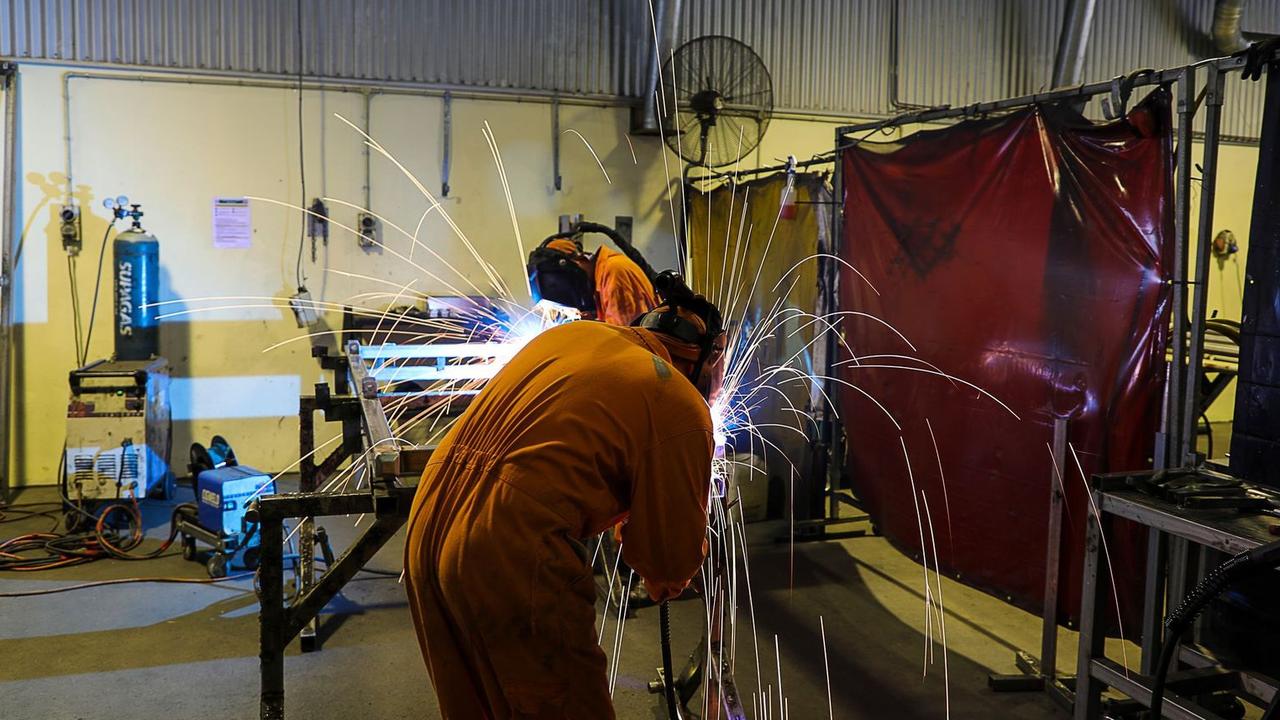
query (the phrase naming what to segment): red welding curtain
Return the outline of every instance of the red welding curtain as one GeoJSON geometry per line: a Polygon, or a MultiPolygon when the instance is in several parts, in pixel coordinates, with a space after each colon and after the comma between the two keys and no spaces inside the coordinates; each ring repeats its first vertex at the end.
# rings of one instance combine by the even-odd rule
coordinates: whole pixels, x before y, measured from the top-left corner
{"type": "MultiPolygon", "coordinates": [[[[849,346],[862,360],[841,364],[839,376],[875,397],[901,426],[859,392],[844,387],[840,400],[849,444],[848,470],[855,488],[882,532],[901,548],[915,554],[922,543],[916,505],[901,444],[905,441],[917,490],[926,496],[943,570],[1033,611],[1042,608],[1054,416],[1069,418],[1068,437],[1087,473],[1149,467],[1164,385],[1169,293],[1163,281],[1171,259],[1172,217],[1170,113],[1167,91],[1157,90],[1121,121],[1096,126],[1066,107],[1041,107],[912,135],[897,143],[860,145],[843,152],[844,210],[843,255],[867,280],[846,269],[841,281],[842,309],[868,313],[891,323],[918,349],[914,352],[883,326],[858,315],[844,317],[849,346]],[[963,384],[894,366],[928,368],[925,362],[980,387],[1006,403],[1020,419],[963,384]]],[[[1067,498],[1059,620],[1076,621],[1088,496],[1070,452],[1064,474],[1067,498]]],[[[1128,637],[1135,637],[1141,601],[1142,536],[1131,526],[1119,528],[1109,543],[1128,637]]]]}

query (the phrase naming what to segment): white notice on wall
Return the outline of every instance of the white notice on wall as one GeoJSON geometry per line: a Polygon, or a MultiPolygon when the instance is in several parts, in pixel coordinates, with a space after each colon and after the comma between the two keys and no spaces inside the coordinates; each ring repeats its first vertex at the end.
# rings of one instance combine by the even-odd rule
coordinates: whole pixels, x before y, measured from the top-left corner
{"type": "Polygon", "coordinates": [[[250,208],[246,198],[236,198],[216,197],[213,202],[213,240],[215,248],[250,248],[251,228],[250,208]]]}

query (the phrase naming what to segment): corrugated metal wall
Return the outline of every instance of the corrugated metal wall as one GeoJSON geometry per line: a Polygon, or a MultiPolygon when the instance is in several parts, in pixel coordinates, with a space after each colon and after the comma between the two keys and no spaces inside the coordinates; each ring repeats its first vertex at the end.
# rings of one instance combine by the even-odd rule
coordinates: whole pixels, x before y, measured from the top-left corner
{"type": "MultiPolygon", "coordinates": [[[[892,114],[902,105],[958,105],[1043,90],[1049,78],[1066,0],[683,0],[679,34],[682,40],[707,34],[730,34],[755,48],[772,72],[779,110],[859,116],[892,114]]],[[[465,85],[633,98],[641,93],[653,42],[649,0],[303,0],[304,73],[333,78],[465,85]]],[[[0,0],[0,56],[237,72],[294,74],[297,70],[297,0],[0,0]]],[[[1107,79],[1140,67],[1174,67],[1214,54],[1207,37],[1214,0],[1106,0],[1099,2],[1084,73],[1087,80],[1107,79]]],[[[1256,137],[1263,91],[1259,85],[1232,82],[1223,131],[1232,136],[1256,137]]],[[[1280,0],[1252,0],[1246,12],[1246,30],[1280,33],[1280,0]]]]}
{"type": "Polygon", "coordinates": [[[649,28],[646,0],[558,0],[473,2],[465,0],[147,0],[0,0],[0,56],[252,73],[296,74],[298,70],[298,9],[301,5],[305,74],[333,78],[432,83],[554,91],[577,94],[634,96],[639,93],[635,60],[652,47],[649,33],[636,38],[626,30],[642,19],[649,28]]]}
{"type": "Polygon", "coordinates": [[[877,115],[885,112],[888,87],[887,62],[890,48],[889,19],[892,3],[881,0],[684,0],[680,29],[682,40],[710,34],[728,35],[748,44],[761,56],[773,79],[775,106],[786,110],[877,115]]]}

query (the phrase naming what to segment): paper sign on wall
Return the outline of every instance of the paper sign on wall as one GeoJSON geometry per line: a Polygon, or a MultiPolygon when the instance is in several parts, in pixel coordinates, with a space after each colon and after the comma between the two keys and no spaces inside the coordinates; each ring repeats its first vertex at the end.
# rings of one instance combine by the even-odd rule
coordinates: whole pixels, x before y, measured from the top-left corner
{"type": "Polygon", "coordinates": [[[213,229],[214,247],[219,248],[249,248],[252,230],[249,204],[245,198],[234,198],[216,197],[213,202],[213,229]]]}

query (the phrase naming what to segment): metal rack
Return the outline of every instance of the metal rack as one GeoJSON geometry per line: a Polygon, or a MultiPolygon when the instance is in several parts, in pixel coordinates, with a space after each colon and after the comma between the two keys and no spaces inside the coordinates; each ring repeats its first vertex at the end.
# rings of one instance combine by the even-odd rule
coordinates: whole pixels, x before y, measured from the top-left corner
{"type": "MultiPolygon", "coordinates": [[[[1123,518],[1147,527],[1155,539],[1155,553],[1163,554],[1167,540],[1174,539],[1234,555],[1273,541],[1268,522],[1257,515],[1242,514],[1232,509],[1187,509],[1132,488],[1136,481],[1151,477],[1155,472],[1138,473],[1118,473],[1094,476],[1091,493],[1099,515],[1087,526],[1080,633],[1080,651],[1077,670],[1074,715],[1075,720],[1090,720],[1101,717],[1104,709],[1102,692],[1107,686],[1121,692],[1142,707],[1149,707],[1155,656],[1147,654],[1145,636],[1141,670],[1130,670],[1104,656],[1106,610],[1110,597],[1105,576],[1102,537],[1112,518],[1123,518]]],[[[1192,669],[1170,674],[1162,716],[1179,720],[1219,720],[1222,716],[1192,701],[1191,696],[1223,691],[1238,693],[1254,703],[1268,708],[1265,720],[1280,718],[1280,703],[1276,680],[1252,673],[1220,667],[1210,656],[1186,647],[1179,658],[1192,669]]],[[[1144,608],[1144,627],[1161,627],[1163,611],[1151,604],[1144,608]]],[[[1159,577],[1165,570],[1162,564],[1153,569],[1159,577]]],[[[1111,703],[1113,709],[1127,703],[1111,703]]]]}

